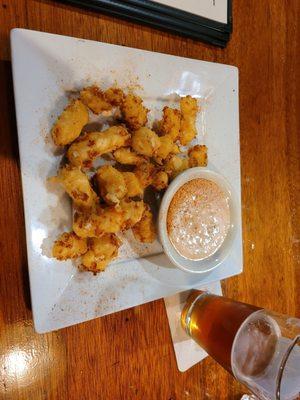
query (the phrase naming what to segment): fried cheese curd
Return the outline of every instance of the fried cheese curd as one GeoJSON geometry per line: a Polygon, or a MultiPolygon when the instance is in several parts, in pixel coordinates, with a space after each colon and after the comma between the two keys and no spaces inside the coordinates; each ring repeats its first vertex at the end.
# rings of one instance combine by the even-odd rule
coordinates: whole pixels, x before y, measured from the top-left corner
{"type": "Polygon", "coordinates": [[[140,197],[144,194],[144,189],[141,183],[137,177],[134,172],[127,171],[129,172],[122,172],[123,177],[125,181],[127,190],[126,197],[130,198],[135,197],[140,197]]]}
{"type": "Polygon", "coordinates": [[[77,236],[82,238],[99,237],[106,233],[116,233],[128,229],[138,222],[142,216],[144,210],[145,204],[143,201],[133,201],[128,199],[121,202],[119,205],[113,206],[98,207],[97,210],[89,213],[76,212],[74,215],[73,224],[73,229],[77,236]]]}
{"type": "Polygon", "coordinates": [[[113,107],[120,106],[123,102],[124,98],[124,94],[122,90],[117,88],[110,88],[103,92],[99,87],[94,85],[83,89],[80,93],[80,98],[83,103],[95,114],[99,114],[102,112],[111,110],[113,107]]]}
{"type": "Polygon", "coordinates": [[[87,251],[87,239],[78,237],[74,232],[63,232],[57,239],[54,243],[52,250],[52,256],[60,261],[77,258],[79,257],[87,251]]]}
{"type": "Polygon", "coordinates": [[[125,222],[125,214],[122,209],[112,206],[100,207],[100,205],[97,209],[91,212],[75,212],[73,220],[73,230],[77,235],[79,237],[83,238],[100,237],[106,233],[117,233],[123,230],[125,222]]]}
{"type": "Polygon", "coordinates": [[[188,160],[189,166],[190,168],[195,167],[203,167],[207,166],[207,146],[203,145],[196,145],[188,150],[188,160]]]}
{"type": "Polygon", "coordinates": [[[86,253],[82,256],[81,261],[81,265],[82,269],[90,271],[95,274],[99,272],[104,271],[107,266],[112,260],[116,258],[118,254],[118,250],[121,244],[121,242],[115,234],[105,234],[99,238],[92,238],[88,240],[88,249],[86,253]]]}
{"type": "Polygon", "coordinates": [[[81,89],[78,99],[72,100],[56,121],[51,131],[54,143],[58,146],[69,146],[66,151],[67,164],[59,168],[57,176],[51,179],[61,184],[72,200],[74,206],[73,231],[62,233],[53,244],[52,255],[59,260],[63,260],[81,258],[80,268],[95,273],[104,271],[108,264],[117,257],[121,243],[117,236],[120,232],[131,229],[136,240],[142,243],[152,243],[156,237],[155,222],[149,205],[143,201],[145,189],[149,187],[156,191],[161,191],[167,188],[170,181],[187,168],[207,165],[207,148],[203,145],[196,145],[188,150],[181,150],[179,145],[186,146],[196,135],[197,100],[189,95],[180,99],[180,110],[169,107],[164,107],[161,121],[151,127],[148,121],[148,109],[144,106],[141,98],[131,93],[127,94],[115,86],[103,91],[98,86],[94,85],[81,89]],[[109,128],[87,133],[90,113],[101,114],[101,119],[109,117],[109,128]],[[120,113],[110,113],[116,107],[120,113]]]}
{"type": "Polygon", "coordinates": [[[132,147],[135,152],[142,155],[150,157],[154,156],[156,152],[161,146],[161,141],[159,137],[155,132],[150,129],[146,127],[143,127],[133,132],[132,137],[132,147]]]}
{"type": "Polygon", "coordinates": [[[98,201],[98,197],[91,185],[87,175],[78,168],[70,165],[66,165],[59,170],[56,179],[64,188],[73,201],[75,206],[86,209],[94,207],[98,201]]]}
{"type": "Polygon", "coordinates": [[[119,208],[121,209],[124,214],[124,222],[122,228],[122,230],[126,230],[131,228],[135,226],[141,219],[143,215],[145,208],[145,203],[142,201],[134,201],[127,199],[121,201],[119,208]]]}
{"type": "Polygon", "coordinates": [[[143,195],[144,189],[141,183],[137,177],[133,172],[123,172],[119,171],[111,165],[106,165],[98,168],[96,175],[96,179],[98,187],[98,191],[107,204],[117,204],[125,197],[131,198],[132,197],[140,197],[143,195]]]}
{"type": "Polygon", "coordinates": [[[154,176],[156,172],[156,168],[153,164],[149,162],[145,162],[136,166],[133,172],[139,181],[143,189],[144,189],[151,185],[153,181],[154,176]]]}
{"type": "Polygon", "coordinates": [[[94,160],[104,154],[115,150],[126,145],[130,138],[130,135],[126,128],[122,126],[113,126],[102,132],[92,132],[86,133],[71,144],[67,152],[67,158],[72,165],[85,168],[90,168],[92,165],[94,160]]]}
{"type": "Polygon", "coordinates": [[[134,225],[132,229],[135,238],[139,241],[143,243],[151,243],[155,240],[156,236],[156,232],[155,225],[152,213],[149,206],[147,206],[139,222],[134,225]]]}
{"type": "Polygon", "coordinates": [[[118,204],[122,198],[124,198],[127,193],[127,186],[123,174],[111,165],[104,165],[97,170],[96,176],[96,180],[98,188],[98,191],[107,204],[118,204]]]}
{"type": "Polygon", "coordinates": [[[168,174],[164,171],[158,171],[153,175],[152,185],[156,190],[160,191],[167,188],[169,182],[169,178],[168,174]]]}
{"type": "Polygon", "coordinates": [[[125,122],[128,127],[133,130],[136,130],[144,126],[147,122],[147,115],[149,111],[143,104],[142,99],[138,96],[132,94],[128,94],[124,99],[121,105],[121,111],[125,122]]]}
{"type": "Polygon", "coordinates": [[[79,100],[73,100],[64,110],[55,123],[51,131],[52,137],[55,145],[60,146],[65,146],[69,144],[75,140],[79,136],[81,132],[83,127],[88,123],[89,119],[88,111],[85,105],[79,100]]]}
{"type": "Polygon", "coordinates": [[[188,159],[180,157],[176,155],[175,155],[168,159],[164,166],[164,169],[168,176],[173,179],[174,178],[179,174],[185,170],[189,168],[189,166],[188,159]]]}
{"type": "Polygon", "coordinates": [[[104,96],[107,101],[113,106],[117,106],[120,107],[123,103],[125,96],[124,92],[120,89],[115,87],[111,87],[104,92],[104,96]]]}
{"type": "Polygon", "coordinates": [[[129,148],[131,147],[122,147],[113,152],[114,159],[119,163],[125,165],[137,165],[141,163],[146,161],[145,157],[141,156],[129,148]]]}
{"type": "Polygon", "coordinates": [[[180,133],[179,138],[181,145],[185,146],[196,137],[197,133],[196,126],[196,118],[198,110],[197,100],[189,95],[185,97],[181,98],[180,102],[181,116],[180,133]]]}
{"type": "Polygon", "coordinates": [[[171,154],[176,154],[180,153],[179,147],[174,143],[170,135],[167,135],[159,137],[160,144],[158,148],[155,152],[154,158],[155,160],[158,164],[162,164],[165,159],[171,154]]]}
{"type": "Polygon", "coordinates": [[[89,86],[91,87],[84,88],[80,93],[80,98],[81,100],[93,113],[98,114],[104,111],[107,111],[112,109],[112,105],[106,99],[104,95],[104,93],[99,87],[95,86],[89,86]]]}
{"type": "Polygon", "coordinates": [[[163,112],[163,118],[161,122],[160,120],[160,129],[162,134],[170,136],[173,142],[174,142],[178,139],[180,134],[181,118],[181,113],[179,110],[170,108],[171,107],[164,107],[163,112]]]}

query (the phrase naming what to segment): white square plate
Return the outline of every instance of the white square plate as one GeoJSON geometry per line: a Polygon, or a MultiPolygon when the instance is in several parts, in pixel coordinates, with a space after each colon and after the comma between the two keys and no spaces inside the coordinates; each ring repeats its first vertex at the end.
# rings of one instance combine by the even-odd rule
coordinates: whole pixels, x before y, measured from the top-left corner
{"type": "Polygon", "coordinates": [[[45,242],[71,225],[71,206],[65,194],[49,190],[45,180],[56,173],[62,155],[54,155],[52,146],[48,136],[51,126],[67,102],[66,92],[94,83],[107,88],[115,82],[122,87],[135,87],[136,93],[141,95],[152,112],[152,119],[159,118],[162,107],[167,104],[173,105],[179,95],[189,94],[198,97],[202,107],[198,122],[199,140],[208,146],[209,158],[209,167],[221,172],[230,182],[236,193],[240,208],[240,167],[239,144],[238,89],[238,71],[235,67],[145,51],[86,40],[20,29],[14,29],[11,34],[12,61],[25,215],[32,306],[35,328],[40,333],[58,329],[151,301],[187,289],[238,274],[242,271],[242,250],[241,219],[238,224],[236,239],[231,253],[218,269],[204,275],[188,274],[172,266],[166,257],[162,254],[111,265],[105,272],[94,276],[87,272],[79,272],[71,262],[60,262],[46,256],[42,249],[45,242]]]}

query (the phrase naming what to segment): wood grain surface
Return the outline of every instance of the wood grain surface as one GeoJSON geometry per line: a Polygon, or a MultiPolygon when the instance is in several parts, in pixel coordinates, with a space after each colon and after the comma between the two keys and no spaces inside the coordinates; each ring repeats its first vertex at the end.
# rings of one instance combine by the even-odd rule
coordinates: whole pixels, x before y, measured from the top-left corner
{"type": "Polygon", "coordinates": [[[300,201],[299,64],[299,12],[300,4],[299,0],[281,1],[235,0],[233,9],[234,31],[231,40],[226,49],[220,49],[188,39],[106,16],[63,5],[58,2],[42,0],[0,0],[0,261],[0,399],[15,400],[92,400],[96,399],[115,400],[150,400],[239,399],[246,390],[210,358],[185,373],[178,372],[172,346],[164,304],[162,300],[49,334],[39,335],[34,332],[30,307],[22,198],[10,60],[9,35],[10,28],[21,27],[74,36],[198,59],[231,64],[240,68],[240,116],[242,179],[244,255],[244,273],[223,283],[224,292],[229,297],[300,317],[300,201]]]}

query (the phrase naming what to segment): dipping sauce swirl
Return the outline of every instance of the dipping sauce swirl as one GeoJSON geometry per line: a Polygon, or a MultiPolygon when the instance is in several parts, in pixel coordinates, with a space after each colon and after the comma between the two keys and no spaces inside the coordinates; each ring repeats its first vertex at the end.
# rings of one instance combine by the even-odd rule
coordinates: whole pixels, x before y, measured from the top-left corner
{"type": "Polygon", "coordinates": [[[167,214],[167,230],[170,241],[178,253],[185,258],[193,260],[202,260],[214,254],[220,247],[224,241],[228,233],[230,226],[230,211],[228,195],[214,182],[207,179],[198,178],[187,182],[176,192],[170,204],[167,214]]]}

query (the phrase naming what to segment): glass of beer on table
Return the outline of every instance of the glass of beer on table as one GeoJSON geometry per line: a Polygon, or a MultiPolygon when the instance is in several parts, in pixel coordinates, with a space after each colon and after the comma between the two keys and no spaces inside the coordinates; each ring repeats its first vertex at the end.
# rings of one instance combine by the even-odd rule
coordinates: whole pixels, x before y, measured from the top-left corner
{"type": "Polygon", "coordinates": [[[247,386],[259,399],[268,400],[285,400],[300,399],[300,319],[279,314],[250,305],[205,292],[194,291],[189,298],[182,312],[182,325],[188,335],[192,338],[213,358],[239,381],[247,386]]]}

